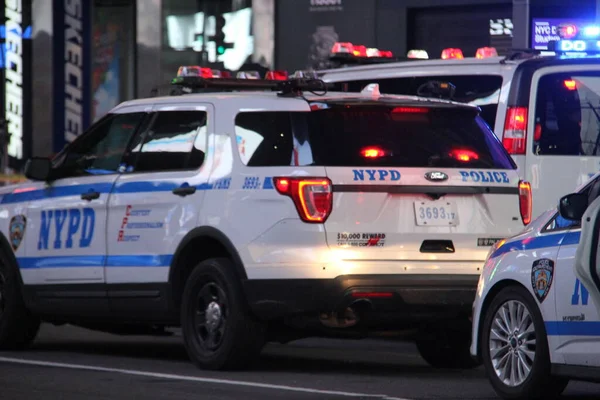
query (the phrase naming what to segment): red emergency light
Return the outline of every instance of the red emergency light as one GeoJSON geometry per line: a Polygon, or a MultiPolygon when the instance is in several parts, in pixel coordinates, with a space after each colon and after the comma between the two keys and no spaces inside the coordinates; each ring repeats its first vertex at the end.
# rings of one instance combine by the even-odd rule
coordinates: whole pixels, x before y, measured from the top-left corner
{"type": "Polygon", "coordinates": [[[444,59],[462,59],[464,58],[462,50],[458,48],[447,48],[442,51],[441,58],[444,59]]]}
{"type": "Polygon", "coordinates": [[[483,47],[476,50],[476,58],[479,59],[483,59],[493,57],[497,57],[498,55],[496,48],[492,47],[483,47]]]}
{"type": "Polygon", "coordinates": [[[180,66],[177,73],[177,77],[195,76],[205,78],[213,78],[213,69],[209,68],[197,66],[180,66]]]}
{"type": "Polygon", "coordinates": [[[333,46],[331,52],[331,53],[336,54],[342,53],[349,54],[353,54],[353,44],[349,42],[336,42],[333,46]]]}
{"type": "Polygon", "coordinates": [[[571,39],[575,37],[577,35],[578,31],[577,26],[573,24],[565,24],[559,26],[559,36],[564,39],[571,39]]]}
{"type": "Polygon", "coordinates": [[[286,71],[280,70],[277,70],[273,71],[268,71],[265,76],[265,79],[270,80],[287,80],[288,78],[288,72],[286,71]]]}

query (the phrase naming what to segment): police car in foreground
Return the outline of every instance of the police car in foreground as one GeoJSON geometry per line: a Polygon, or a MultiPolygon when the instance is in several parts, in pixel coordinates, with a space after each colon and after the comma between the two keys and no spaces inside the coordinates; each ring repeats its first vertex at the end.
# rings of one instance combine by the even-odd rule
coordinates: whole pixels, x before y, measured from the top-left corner
{"type": "Polygon", "coordinates": [[[480,116],[476,106],[408,96],[382,96],[374,85],[363,93],[326,93],[323,81],[307,78],[279,80],[211,78],[213,71],[193,66],[180,71],[202,76],[180,76],[174,80],[175,95],[128,101],[115,108],[53,159],[32,158],[26,166],[27,183],[3,189],[0,199],[0,349],[24,348],[34,340],[41,320],[56,324],[67,323],[114,333],[159,333],[166,327],[181,326],[185,345],[192,360],[201,367],[219,369],[244,366],[255,358],[267,340],[287,341],[309,335],[362,336],[371,331],[402,328],[423,329],[418,342],[422,355],[434,365],[473,365],[469,352],[470,312],[481,267],[492,243],[519,231],[529,222],[531,207],[529,183],[519,181],[515,164],[480,116]]]}
{"type": "Polygon", "coordinates": [[[551,52],[529,51],[515,51],[504,57],[499,57],[494,48],[485,47],[478,50],[475,57],[464,56],[460,49],[444,49],[440,59],[415,59],[398,61],[387,54],[383,57],[362,57],[362,47],[346,43],[338,43],[332,47],[333,59],[346,64],[367,64],[319,71],[319,76],[325,81],[333,84],[332,90],[360,92],[367,84],[378,83],[382,93],[431,96],[429,87],[433,81],[447,82],[454,85],[451,99],[481,106],[482,116],[500,139],[519,167],[520,178],[531,182],[533,195],[533,218],[555,206],[554,202],[567,190],[574,190],[576,186],[585,182],[600,169],[600,108],[600,61],[597,43],[600,38],[600,26],[577,26],[568,24],[562,27],[559,33],[565,40],[551,52]],[[556,176],[564,177],[571,186],[566,189],[556,183],[556,176]],[[578,39],[595,39],[590,41],[578,39]]]}
{"type": "Polygon", "coordinates": [[[505,399],[546,399],[560,394],[566,387],[570,379],[600,381],[600,265],[598,256],[600,224],[600,174],[596,174],[590,181],[560,200],[558,210],[545,212],[518,235],[497,243],[490,251],[479,282],[473,310],[472,354],[483,362],[494,389],[505,399]]]}

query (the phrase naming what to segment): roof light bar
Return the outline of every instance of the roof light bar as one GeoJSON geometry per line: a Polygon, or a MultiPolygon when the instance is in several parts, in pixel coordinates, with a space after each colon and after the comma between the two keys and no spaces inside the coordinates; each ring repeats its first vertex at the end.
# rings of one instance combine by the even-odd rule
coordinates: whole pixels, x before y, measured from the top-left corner
{"type": "Polygon", "coordinates": [[[219,91],[236,91],[249,90],[258,91],[262,90],[271,91],[278,91],[280,96],[291,95],[300,95],[302,91],[322,92],[327,90],[327,85],[324,81],[317,79],[316,71],[298,71],[289,79],[282,79],[284,71],[271,71],[280,73],[277,79],[263,79],[257,78],[249,71],[242,71],[243,73],[238,73],[238,78],[228,78],[224,77],[216,78],[211,75],[209,78],[197,75],[198,70],[194,69],[190,74],[190,69],[180,69],[178,76],[172,80],[171,85],[178,87],[172,94],[196,93],[212,89],[219,91]]]}
{"type": "Polygon", "coordinates": [[[359,45],[348,42],[336,42],[332,47],[331,51],[332,55],[341,56],[363,58],[392,58],[394,54],[390,51],[386,50],[381,50],[377,48],[368,48],[363,45],[359,45]]]}

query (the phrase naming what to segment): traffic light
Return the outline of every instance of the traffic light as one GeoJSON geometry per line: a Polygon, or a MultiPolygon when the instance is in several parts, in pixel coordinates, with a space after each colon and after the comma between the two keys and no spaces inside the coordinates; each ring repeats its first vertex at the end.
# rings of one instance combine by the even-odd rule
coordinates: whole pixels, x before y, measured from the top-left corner
{"type": "Polygon", "coordinates": [[[225,42],[225,33],[223,32],[226,22],[225,18],[221,15],[215,17],[215,35],[209,37],[209,41],[215,42],[216,50],[217,55],[223,55],[227,49],[233,48],[233,43],[225,42]]]}

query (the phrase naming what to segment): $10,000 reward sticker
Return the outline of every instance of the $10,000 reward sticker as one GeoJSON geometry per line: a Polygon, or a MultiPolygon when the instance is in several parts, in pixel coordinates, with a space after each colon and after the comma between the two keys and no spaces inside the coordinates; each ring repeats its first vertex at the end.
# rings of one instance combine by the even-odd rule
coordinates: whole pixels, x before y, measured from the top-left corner
{"type": "Polygon", "coordinates": [[[339,246],[350,247],[383,247],[385,243],[385,233],[338,233],[337,240],[339,246]]]}

